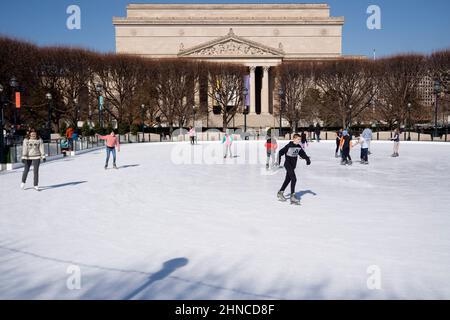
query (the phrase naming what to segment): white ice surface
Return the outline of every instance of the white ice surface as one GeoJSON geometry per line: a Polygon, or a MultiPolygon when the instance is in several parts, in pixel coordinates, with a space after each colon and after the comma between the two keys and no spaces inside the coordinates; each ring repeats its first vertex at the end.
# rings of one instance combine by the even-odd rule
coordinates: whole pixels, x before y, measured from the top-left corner
{"type": "MultiPolygon", "coordinates": [[[[284,178],[284,169],[268,175],[265,170],[263,142],[239,142],[234,146],[239,157],[223,161],[221,144],[211,143],[192,147],[188,144],[125,144],[118,156],[119,170],[103,170],[104,150],[96,151],[73,158],[46,163],[41,166],[41,193],[31,189],[32,177],[30,172],[25,192],[19,188],[22,169],[0,174],[0,298],[63,299],[407,299],[450,299],[450,144],[401,143],[399,158],[391,158],[392,143],[374,143],[369,167],[356,163],[351,167],[340,166],[334,156],[334,143],[312,143],[307,151],[313,161],[308,168],[301,159],[296,169],[302,206],[294,206],[276,201],[276,194],[284,178]],[[80,266],[81,290],[69,290],[66,285],[71,265],[80,266]],[[368,290],[368,266],[377,266],[380,272],[381,290],[368,290]],[[257,149],[263,162],[256,163],[250,154],[257,149]],[[179,164],[191,150],[193,163],[179,164]],[[204,162],[201,157],[205,154],[210,155],[204,162]]],[[[352,151],[353,159],[358,159],[359,147],[352,151]]]]}

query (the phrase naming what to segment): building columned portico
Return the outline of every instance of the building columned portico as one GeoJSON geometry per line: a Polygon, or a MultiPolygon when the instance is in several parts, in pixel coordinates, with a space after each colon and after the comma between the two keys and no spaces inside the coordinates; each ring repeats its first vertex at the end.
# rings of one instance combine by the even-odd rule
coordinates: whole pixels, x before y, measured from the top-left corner
{"type": "MultiPolygon", "coordinates": [[[[153,58],[172,58],[199,59],[208,61],[240,63],[248,67],[249,81],[249,105],[248,126],[253,127],[261,127],[278,126],[278,120],[273,115],[274,105],[278,99],[275,89],[276,80],[272,68],[288,60],[327,60],[341,57],[343,17],[330,17],[330,7],[325,4],[150,4],[130,4],[127,8],[127,18],[112,18],[116,29],[116,52],[132,54],[153,58]]],[[[221,122],[220,116],[210,115],[209,126],[220,126],[221,122]]],[[[234,126],[242,126],[242,115],[236,115],[234,126]]],[[[213,102],[208,98],[208,104],[212,107],[213,102]]]]}

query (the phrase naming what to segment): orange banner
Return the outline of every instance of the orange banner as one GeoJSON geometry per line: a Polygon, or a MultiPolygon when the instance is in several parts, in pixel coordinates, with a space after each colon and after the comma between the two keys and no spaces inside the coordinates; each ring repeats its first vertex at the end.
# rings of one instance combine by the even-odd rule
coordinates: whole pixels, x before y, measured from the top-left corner
{"type": "Polygon", "coordinates": [[[19,109],[20,109],[21,105],[21,97],[20,92],[16,92],[15,95],[16,102],[15,100],[16,108],[19,109]]]}

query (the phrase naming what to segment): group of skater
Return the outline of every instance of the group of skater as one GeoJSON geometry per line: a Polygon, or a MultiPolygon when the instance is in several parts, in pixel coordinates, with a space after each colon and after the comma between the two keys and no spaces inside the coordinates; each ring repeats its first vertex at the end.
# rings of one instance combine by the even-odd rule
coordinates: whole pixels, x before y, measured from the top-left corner
{"type": "MultiPolygon", "coordinates": [[[[21,189],[25,189],[27,178],[31,167],[33,167],[33,187],[37,192],[42,190],[39,186],[39,169],[41,162],[46,162],[46,155],[43,141],[40,137],[38,131],[31,127],[27,132],[22,144],[22,162],[24,165],[24,169],[21,181],[21,189]]],[[[113,168],[117,170],[116,161],[116,147],[118,152],[120,152],[120,143],[118,138],[113,131],[108,135],[103,136],[101,135],[97,135],[101,140],[105,140],[106,152],[106,160],[104,168],[107,169],[111,153],[113,156],[113,168]]]]}
{"type": "MultiPolygon", "coordinates": [[[[296,196],[295,189],[297,180],[295,172],[298,157],[304,159],[307,165],[311,165],[311,160],[305,151],[309,144],[306,133],[302,132],[300,133],[295,133],[292,140],[287,145],[280,149],[277,157],[278,143],[275,137],[269,136],[265,142],[266,156],[266,169],[281,167],[281,161],[283,156],[285,157],[284,166],[286,173],[285,179],[277,194],[277,198],[281,201],[285,201],[290,200],[291,204],[300,204],[296,196]],[[290,193],[286,197],[284,193],[286,189],[290,185],[290,193]]],[[[29,129],[23,142],[22,153],[22,161],[24,164],[24,170],[22,176],[21,188],[24,189],[29,171],[32,165],[34,175],[33,184],[35,190],[40,191],[39,184],[39,168],[41,161],[45,162],[46,158],[43,141],[35,129],[29,129]]],[[[371,153],[370,148],[372,137],[372,132],[368,127],[360,134],[355,132],[355,141],[348,130],[342,129],[336,132],[336,143],[335,158],[341,158],[341,165],[351,165],[352,163],[350,152],[353,147],[360,145],[361,147],[360,159],[362,164],[369,164],[368,158],[371,153]]],[[[116,159],[116,151],[120,153],[120,141],[113,131],[108,135],[97,135],[98,138],[105,141],[106,158],[104,169],[108,169],[111,154],[113,158],[113,168],[117,170],[116,159]]],[[[224,158],[233,157],[232,152],[233,136],[227,131],[222,140],[224,147],[224,158]]],[[[394,149],[392,157],[399,157],[399,152],[400,134],[397,128],[391,140],[394,142],[394,149]]],[[[189,132],[191,144],[196,144],[196,139],[195,129],[191,127],[189,132]]]]}

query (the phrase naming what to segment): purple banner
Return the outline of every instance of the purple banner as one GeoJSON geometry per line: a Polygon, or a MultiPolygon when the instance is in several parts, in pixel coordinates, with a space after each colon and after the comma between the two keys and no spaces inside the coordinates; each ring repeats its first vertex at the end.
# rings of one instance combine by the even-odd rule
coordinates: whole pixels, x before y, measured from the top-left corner
{"type": "Polygon", "coordinates": [[[244,75],[244,85],[247,90],[248,93],[246,97],[245,98],[245,105],[248,106],[250,105],[250,75],[246,75],[245,77],[244,75]]]}

